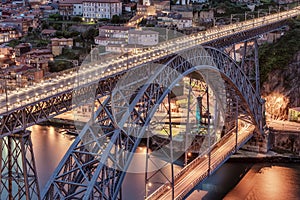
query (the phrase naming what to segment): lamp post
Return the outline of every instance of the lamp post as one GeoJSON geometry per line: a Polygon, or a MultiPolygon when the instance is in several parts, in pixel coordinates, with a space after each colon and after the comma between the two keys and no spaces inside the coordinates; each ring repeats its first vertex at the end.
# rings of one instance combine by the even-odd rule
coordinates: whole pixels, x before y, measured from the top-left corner
{"type": "Polygon", "coordinates": [[[5,91],[6,105],[6,110],[8,113],[8,97],[7,84],[7,79],[6,75],[4,76],[5,80],[5,91]]]}

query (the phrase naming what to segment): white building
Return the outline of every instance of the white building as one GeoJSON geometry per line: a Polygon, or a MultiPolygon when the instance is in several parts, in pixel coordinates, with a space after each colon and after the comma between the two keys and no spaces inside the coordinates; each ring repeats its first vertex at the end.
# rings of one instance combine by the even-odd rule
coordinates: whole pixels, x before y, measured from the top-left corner
{"type": "Polygon", "coordinates": [[[71,19],[72,16],[82,15],[82,4],[83,0],[59,0],[59,12],[64,18],[65,19],[71,19]]]}
{"type": "Polygon", "coordinates": [[[122,2],[119,0],[83,0],[83,17],[87,19],[98,19],[105,18],[110,19],[115,15],[121,15],[122,13],[122,2]]]}
{"type": "Polygon", "coordinates": [[[143,46],[141,45],[124,44],[108,44],[105,48],[106,51],[109,52],[121,53],[132,52],[138,52],[142,50],[143,46]]]}
{"type": "Polygon", "coordinates": [[[77,15],[81,16],[83,13],[83,4],[81,3],[75,3],[77,4],[73,4],[73,15],[75,16],[79,16],[77,15]]]}
{"type": "Polygon", "coordinates": [[[99,36],[95,37],[94,40],[96,44],[105,46],[110,43],[111,44],[120,44],[127,43],[128,33],[128,32],[131,28],[132,27],[118,26],[101,26],[103,27],[99,27],[99,36]]]}
{"type": "Polygon", "coordinates": [[[158,44],[159,38],[158,40],[159,34],[159,33],[154,31],[144,30],[129,30],[128,37],[128,44],[134,44],[138,45],[149,46],[158,44]]]}

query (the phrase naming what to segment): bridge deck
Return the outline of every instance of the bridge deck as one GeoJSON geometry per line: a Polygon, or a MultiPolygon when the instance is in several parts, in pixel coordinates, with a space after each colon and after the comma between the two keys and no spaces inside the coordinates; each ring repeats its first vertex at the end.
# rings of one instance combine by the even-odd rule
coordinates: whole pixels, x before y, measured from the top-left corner
{"type": "MultiPolygon", "coordinates": [[[[208,175],[208,169],[209,159],[207,155],[205,155],[197,158],[180,171],[174,178],[174,199],[183,199],[186,194],[190,191],[200,182],[205,179],[208,175]]],[[[220,167],[235,151],[235,146],[236,140],[235,131],[230,133],[218,143],[216,147],[212,149],[211,154],[211,161],[210,174],[220,167]]],[[[169,183],[166,183],[148,197],[147,200],[151,200],[155,199],[166,200],[172,199],[172,189],[169,183]]],[[[239,131],[238,136],[238,141],[237,148],[241,147],[241,146],[251,138],[253,134],[254,126],[250,125],[251,126],[246,126],[239,131]]]]}
{"type": "Polygon", "coordinates": [[[73,109],[75,107],[85,103],[84,101],[91,100],[92,97],[87,98],[80,96],[85,92],[90,94],[94,94],[96,89],[96,97],[106,95],[111,92],[119,77],[129,69],[137,67],[146,63],[153,62],[169,58],[171,56],[195,47],[201,45],[207,45],[219,48],[223,48],[232,44],[244,41],[279,28],[283,26],[285,21],[292,17],[298,16],[300,12],[300,6],[291,10],[255,19],[211,29],[207,31],[178,38],[164,42],[154,47],[145,49],[141,52],[127,56],[129,57],[121,56],[117,59],[99,63],[90,63],[81,67],[79,72],[73,71],[74,73],[64,74],[48,81],[24,88],[20,88],[13,92],[9,92],[6,97],[4,93],[0,95],[0,131],[2,137],[23,130],[32,125],[46,120],[66,111],[73,109]],[[75,96],[80,97],[77,102],[71,97],[75,96]]]}

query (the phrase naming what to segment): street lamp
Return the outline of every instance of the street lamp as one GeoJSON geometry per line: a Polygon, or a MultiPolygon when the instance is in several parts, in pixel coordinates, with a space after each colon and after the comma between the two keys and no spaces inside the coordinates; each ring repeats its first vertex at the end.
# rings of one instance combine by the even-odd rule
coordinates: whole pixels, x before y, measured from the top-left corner
{"type": "Polygon", "coordinates": [[[6,105],[6,110],[8,113],[8,97],[7,84],[7,78],[5,75],[4,79],[5,77],[5,91],[6,105]]]}
{"type": "Polygon", "coordinates": [[[247,16],[250,16],[253,20],[255,17],[252,12],[249,11],[245,11],[245,17],[244,15],[245,21],[247,20],[247,16]]]}

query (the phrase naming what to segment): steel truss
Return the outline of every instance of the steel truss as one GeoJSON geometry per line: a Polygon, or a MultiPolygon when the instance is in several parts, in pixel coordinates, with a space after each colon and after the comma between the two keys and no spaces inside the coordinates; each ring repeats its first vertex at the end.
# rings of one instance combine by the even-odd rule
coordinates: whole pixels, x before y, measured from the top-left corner
{"type": "MultiPolygon", "coordinates": [[[[167,93],[166,86],[173,81],[166,81],[164,87],[153,84],[147,88],[140,88],[128,103],[130,110],[121,110],[113,115],[111,99],[101,103],[99,109],[95,114],[95,120],[90,122],[76,140],[56,170],[47,186],[43,196],[44,199],[74,199],[78,198],[93,199],[114,199],[121,198],[120,188],[126,169],[139,142],[139,138],[155,110],[155,104],[159,104],[167,93]],[[121,123],[116,120],[122,118],[126,119],[121,123]],[[137,130],[130,133],[129,128],[137,130]]],[[[123,71],[101,79],[99,81],[83,85],[73,90],[67,90],[36,102],[29,104],[1,114],[0,125],[2,159],[1,160],[1,195],[5,195],[5,191],[10,191],[9,196],[4,198],[11,198],[15,195],[32,198],[34,195],[39,196],[35,167],[30,139],[23,131],[30,126],[49,119],[94,99],[92,94],[90,99],[86,99],[86,93],[93,93],[97,99],[107,95],[111,94],[120,79],[127,72],[123,71]],[[18,184],[18,193],[11,190],[13,184],[18,184]],[[4,157],[2,152],[9,152],[11,156],[4,157]],[[17,155],[21,156],[23,160],[19,164],[17,155]],[[15,144],[15,150],[8,144],[15,144]],[[23,170],[22,176],[18,173],[23,170]],[[17,175],[15,169],[19,170],[17,175]],[[24,182],[17,182],[24,179],[24,182]]],[[[231,97],[237,94],[239,113],[245,112],[238,117],[256,124],[257,128],[261,133],[264,121],[262,114],[263,101],[259,96],[259,89],[258,84],[255,85],[256,89],[251,88],[251,81],[243,71],[244,63],[240,67],[223,53],[214,48],[224,49],[234,44],[251,40],[260,35],[279,29],[288,23],[284,20],[257,27],[252,29],[216,39],[204,44],[213,48],[205,48],[216,64],[215,69],[221,72],[226,83],[226,96],[227,106],[225,110],[226,120],[231,126],[226,126],[224,132],[233,127],[234,121],[233,117],[235,102],[231,97]]],[[[174,69],[178,74],[172,72],[175,78],[179,73],[182,77],[193,71],[192,61],[197,59],[197,53],[192,50],[185,52],[192,58],[187,60],[174,54],[161,58],[160,63],[171,60],[166,65],[174,69]]],[[[124,105],[125,101],[113,102],[115,104],[124,105]]]]}
{"type": "Polygon", "coordinates": [[[0,140],[1,152],[1,156],[2,156],[0,164],[1,168],[1,173],[0,198],[3,199],[25,199],[29,200],[34,199],[40,199],[40,194],[36,171],[34,156],[33,152],[31,139],[29,130],[24,133],[14,134],[6,137],[0,140]]]}
{"type": "MultiPolygon", "coordinates": [[[[2,117],[0,120],[0,129],[1,137],[11,134],[24,130],[32,125],[45,121],[52,118],[57,115],[72,109],[75,107],[80,106],[72,103],[72,96],[79,96],[86,91],[90,90],[94,92],[93,88],[96,86],[97,88],[95,96],[99,97],[104,96],[110,93],[113,89],[116,83],[124,72],[120,72],[105,78],[101,79],[97,82],[92,83],[83,85],[78,88],[74,90],[67,90],[49,97],[12,110],[6,113],[2,113],[2,117]]],[[[241,32],[227,36],[222,37],[211,41],[204,44],[205,45],[221,49],[228,47],[234,44],[250,40],[256,38],[260,35],[268,33],[281,28],[287,24],[287,20],[280,20],[282,21],[275,22],[271,24],[262,25],[247,31],[241,32]]],[[[166,57],[160,59],[162,60],[166,60],[170,59],[170,56],[166,57]]]]}
{"type": "MultiPolygon", "coordinates": [[[[118,83],[110,96],[103,102],[99,100],[100,106],[94,116],[95,118],[88,123],[72,145],[55,171],[48,183],[43,194],[43,199],[117,199],[121,198],[120,193],[121,185],[134,153],[146,131],[150,121],[158,107],[178,81],[192,72],[203,69],[210,73],[214,71],[219,72],[236,94],[241,100],[241,104],[251,118],[253,124],[260,130],[261,114],[261,104],[260,97],[255,94],[255,90],[251,85],[250,81],[239,66],[234,61],[221,51],[214,48],[208,47],[203,48],[195,47],[175,57],[163,66],[160,66],[154,63],[149,65],[144,68],[138,68],[125,75],[118,83]],[[149,74],[144,71],[149,69],[149,74]],[[135,82],[131,78],[134,76],[135,82]]],[[[217,101],[222,102],[220,98],[226,98],[225,94],[226,92],[221,86],[208,79],[205,81],[211,85],[212,90],[221,94],[217,101]]],[[[227,111],[219,104],[221,110],[227,111]]]]}

